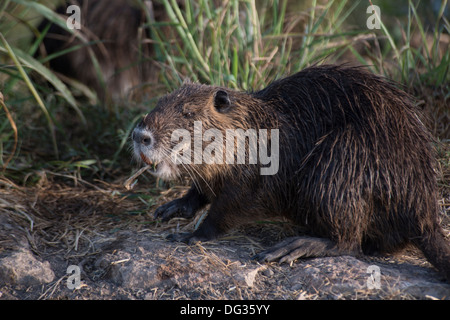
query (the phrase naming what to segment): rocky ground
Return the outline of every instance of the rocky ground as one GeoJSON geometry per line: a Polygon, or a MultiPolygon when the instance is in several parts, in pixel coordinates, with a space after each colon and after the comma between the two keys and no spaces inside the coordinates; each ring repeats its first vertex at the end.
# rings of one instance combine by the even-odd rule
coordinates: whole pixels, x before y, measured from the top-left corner
{"type": "Polygon", "coordinates": [[[193,230],[201,216],[192,221],[176,218],[165,224],[155,222],[149,214],[157,205],[181,194],[184,188],[174,188],[159,196],[157,203],[144,197],[144,192],[127,193],[120,185],[65,185],[49,183],[35,188],[24,189],[6,185],[1,191],[0,208],[0,299],[182,299],[348,299],[450,299],[450,287],[416,249],[408,249],[396,255],[358,258],[347,256],[300,260],[291,265],[261,264],[250,259],[253,255],[283,238],[292,231],[286,223],[259,223],[237,230],[218,240],[192,246],[168,241],[164,237],[175,231],[193,230]]]}

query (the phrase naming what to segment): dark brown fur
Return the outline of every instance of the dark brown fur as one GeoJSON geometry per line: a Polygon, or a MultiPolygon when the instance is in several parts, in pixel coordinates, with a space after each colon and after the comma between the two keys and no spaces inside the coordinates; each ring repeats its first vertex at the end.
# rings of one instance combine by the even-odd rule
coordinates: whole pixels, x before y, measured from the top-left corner
{"type": "MultiPolygon", "coordinates": [[[[64,76],[76,79],[94,90],[101,100],[107,100],[111,98],[115,100],[125,98],[144,82],[153,81],[157,70],[152,62],[153,48],[143,40],[147,37],[145,28],[141,28],[145,20],[145,12],[132,1],[122,0],[67,0],[65,4],[57,8],[56,12],[65,17],[71,16],[66,11],[67,7],[72,4],[78,5],[81,10],[81,38],[52,23],[45,37],[38,53],[41,57],[79,46],[82,47],[50,60],[50,67],[55,71],[64,76]],[[100,74],[98,74],[92,58],[92,53],[98,62],[100,69],[100,74]]],[[[164,18],[165,14],[159,2],[153,1],[154,5],[146,9],[158,20],[164,18]]],[[[49,22],[44,19],[38,28],[42,32],[49,22]]]]}
{"type": "Polygon", "coordinates": [[[279,171],[276,175],[260,176],[260,165],[194,164],[182,166],[168,166],[167,172],[174,172],[173,176],[188,174],[193,178],[194,184],[185,196],[162,206],[156,210],[155,216],[166,220],[174,216],[190,217],[207,203],[211,204],[207,218],[193,234],[171,235],[173,239],[189,242],[212,239],[243,223],[253,221],[258,217],[283,216],[308,229],[310,235],[287,240],[275,247],[256,255],[259,260],[272,260],[291,261],[299,257],[370,253],[374,251],[393,252],[411,242],[421,249],[429,261],[450,280],[450,248],[443,235],[438,220],[437,189],[432,138],[418,117],[411,97],[387,80],[356,67],[330,66],[314,66],[271,84],[266,88],[255,93],[236,92],[228,89],[196,84],[187,84],[160,100],[157,106],[136,128],[133,136],[135,151],[146,163],[152,163],[155,150],[171,150],[170,136],[174,129],[183,128],[192,132],[194,119],[202,121],[203,129],[216,128],[224,132],[228,128],[279,129],[279,171]],[[216,98],[221,91],[221,99],[216,98]]]}

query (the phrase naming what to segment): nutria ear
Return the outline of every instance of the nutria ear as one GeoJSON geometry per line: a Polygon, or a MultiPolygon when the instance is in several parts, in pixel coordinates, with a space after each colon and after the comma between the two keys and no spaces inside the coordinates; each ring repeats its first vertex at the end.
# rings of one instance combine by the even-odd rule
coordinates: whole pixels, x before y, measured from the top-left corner
{"type": "Polygon", "coordinates": [[[228,111],[230,106],[231,106],[231,102],[230,100],[227,92],[223,90],[219,90],[215,93],[214,98],[214,107],[220,112],[226,112],[228,111]]]}

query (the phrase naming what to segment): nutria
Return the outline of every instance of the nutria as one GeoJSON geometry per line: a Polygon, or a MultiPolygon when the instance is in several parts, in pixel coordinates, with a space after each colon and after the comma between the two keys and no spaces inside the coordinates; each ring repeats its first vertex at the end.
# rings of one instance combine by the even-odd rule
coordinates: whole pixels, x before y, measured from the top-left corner
{"type": "Polygon", "coordinates": [[[63,5],[56,7],[55,12],[64,17],[71,17],[70,12],[66,13],[68,6],[77,5],[80,9],[80,18],[81,27],[78,31],[82,37],[75,36],[66,29],[51,23],[46,18],[38,25],[38,31],[43,32],[47,27],[49,28],[36,55],[43,57],[61,53],[49,61],[49,67],[54,71],[63,76],[76,79],[94,90],[102,101],[123,99],[143,83],[156,80],[156,67],[153,61],[153,47],[144,39],[149,37],[142,25],[147,22],[145,10],[158,21],[165,19],[166,15],[161,3],[153,1],[145,1],[145,9],[130,1],[124,0],[98,0],[94,1],[78,0],[66,0],[63,5]],[[95,54],[95,61],[91,55],[95,54]]]}
{"type": "Polygon", "coordinates": [[[325,65],[310,67],[289,77],[274,82],[264,89],[256,92],[236,92],[226,88],[189,83],[160,99],[153,111],[147,115],[132,133],[135,157],[150,165],[154,175],[168,180],[187,175],[193,179],[193,183],[186,195],[159,207],[155,212],[155,218],[166,220],[176,216],[191,217],[205,205],[210,204],[208,215],[196,231],[189,234],[175,234],[168,237],[174,240],[190,243],[213,239],[235,227],[262,217],[284,216],[309,231],[308,235],[288,239],[273,248],[257,254],[256,259],[263,261],[292,261],[301,257],[308,257],[367,254],[373,252],[393,252],[411,243],[420,248],[426,257],[446,278],[450,280],[450,246],[446,241],[438,221],[437,189],[434,150],[431,136],[419,118],[412,98],[391,81],[370,73],[362,67],[325,65]],[[177,164],[171,154],[173,148],[180,145],[172,136],[173,131],[180,128],[193,134],[196,121],[201,122],[203,133],[212,128],[221,131],[225,138],[227,129],[277,129],[279,137],[278,171],[270,176],[261,174],[262,162],[249,163],[247,151],[245,164],[192,162],[177,164]]]}

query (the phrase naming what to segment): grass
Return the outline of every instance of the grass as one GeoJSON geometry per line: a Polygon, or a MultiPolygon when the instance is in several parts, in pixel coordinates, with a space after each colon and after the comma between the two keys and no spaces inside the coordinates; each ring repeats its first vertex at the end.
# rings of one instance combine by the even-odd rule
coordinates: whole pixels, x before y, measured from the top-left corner
{"type": "Polygon", "coordinates": [[[184,14],[175,0],[163,1],[177,38],[181,39],[182,46],[179,41],[170,41],[174,36],[166,37],[160,27],[167,24],[155,23],[148,24],[154,35],[160,59],[165,66],[163,80],[169,89],[173,89],[181,84],[186,77],[192,80],[244,90],[253,90],[262,88],[275,79],[302,69],[310,64],[321,60],[340,48],[335,40],[341,33],[341,29],[346,18],[357,7],[346,1],[332,1],[325,5],[320,5],[313,0],[306,12],[291,14],[287,11],[288,0],[269,0],[259,1],[257,9],[254,1],[244,1],[230,0],[217,7],[212,6],[210,1],[199,1],[198,7],[193,7],[188,1],[184,14]]]}

